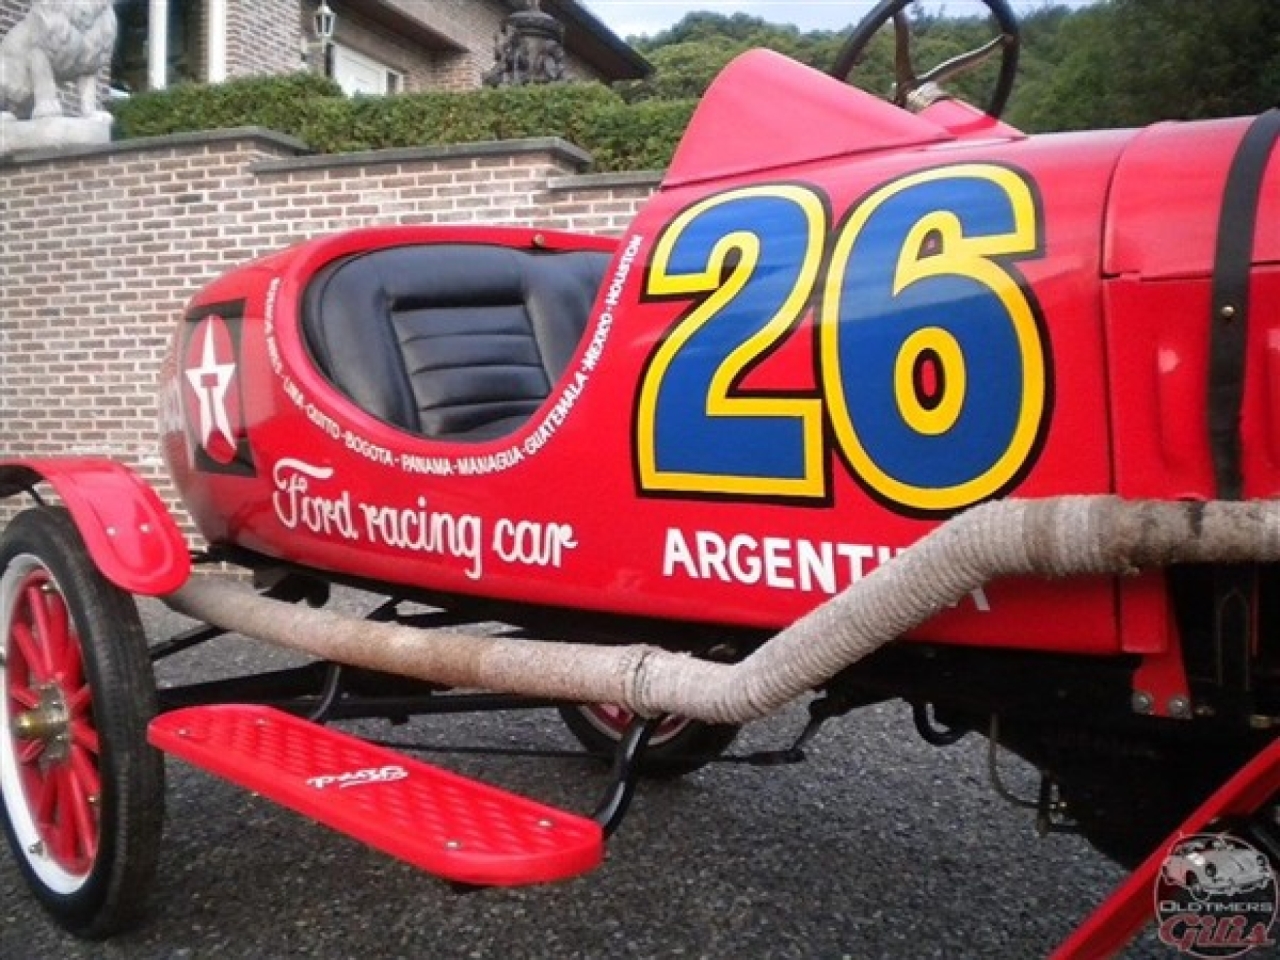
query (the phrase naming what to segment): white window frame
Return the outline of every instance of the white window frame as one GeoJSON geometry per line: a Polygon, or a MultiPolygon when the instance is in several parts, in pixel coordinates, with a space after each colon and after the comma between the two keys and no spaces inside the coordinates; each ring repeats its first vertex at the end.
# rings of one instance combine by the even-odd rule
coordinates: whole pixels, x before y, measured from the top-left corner
{"type": "Polygon", "coordinates": [[[331,44],[330,54],[331,58],[331,76],[341,84],[338,74],[339,57],[345,58],[355,64],[370,70],[380,72],[383,78],[382,89],[378,95],[386,95],[404,92],[406,77],[404,73],[379,60],[349,46],[335,42],[331,44]]]}
{"type": "Polygon", "coordinates": [[[148,23],[148,90],[165,90],[168,85],[167,59],[168,55],[168,27],[169,5],[168,0],[150,0],[148,23]]]}
{"type": "Polygon", "coordinates": [[[206,78],[209,83],[221,83],[227,79],[227,41],[228,15],[227,0],[208,0],[205,7],[206,17],[206,78]]]}

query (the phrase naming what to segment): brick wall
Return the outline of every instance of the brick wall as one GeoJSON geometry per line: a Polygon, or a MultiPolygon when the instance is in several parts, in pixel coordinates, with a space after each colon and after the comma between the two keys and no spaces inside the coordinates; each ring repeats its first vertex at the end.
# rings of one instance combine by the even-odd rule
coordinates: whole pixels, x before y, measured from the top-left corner
{"type": "Polygon", "coordinates": [[[288,73],[302,68],[302,12],[298,0],[227,0],[227,78],[288,73]]]}
{"type": "MultiPolygon", "coordinates": [[[[505,5],[494,0],[390,0],[391,4],[427,23],[435,31],[466,48],[465,52],[447,52],[434,58],[433,74],[429,82],[433,89],[472,89],[482,84],[483,75],[493,67],[494,39],[510,9],[505,5]]],[[[599,74],[577,57],[569,54],[565,70],[571,79],[598,79],[599,74]]]]}
{"type": "MultiPolygon", "coordinates": [[[[406,40],[362,14],[354,0],[335,6],[338,14],[335,41],[377,60],[405,74],[407,91],[435,89],[458,90],[474,89],[482,84],[483,77],[494,65],[494,39],[510,9],[496,0],[391,0],[392,5],[413,16],[442,36],[466,49],[432,48],[406,40]]],[[[565,71],[571,79],[599,79],[599,73],[576,56],[568,54],[565,71]]],[[[315,4],[309,0],[304,6],[305,18],[311,17],[315,4]]],[[[309,20],[304,20],[304,36],[310,38],[309,20]]],[[[317,56],[312,63],[319,69],[320,62],[317,56]]]]}
{"type": "Polygon", "coordinates": [[[437,79],[441,59],[449,55],[444,51],[430,50],[418,44],[407,41],[393,32],[353,11],[344,8],[338,22],[335,40],[404,74],[406,91],[410,92],[440,88],[437,79]]]}
{"type": "Polygon", "coordinates": [[[493,64],[493,40],[509,10],[494,0],[390,0],[391,4],[430,25],[432,29],[466,48],[465,52],[453,53],[440,59],[435,83],[439,89],[471,89],[480,85],[484,74],[493,64]]]}
{"type": "Polygon", "coordinates": [[[173,503],[155,441],[155,379],[174,324],[190,294],[222,271],[253,257],[319,233],[378,223],[512,223],[611,234],[621,233],[654,184],[653,177],[578,176],[589,159],[582,151],[558,140],[392,151],[333,157],[303,156],[302,144],[264,131],[225,131],[123,143],[70,155],[0,160],[0,393],[0,452],[4,455],[105,455],[135,467],[173,503]]]}

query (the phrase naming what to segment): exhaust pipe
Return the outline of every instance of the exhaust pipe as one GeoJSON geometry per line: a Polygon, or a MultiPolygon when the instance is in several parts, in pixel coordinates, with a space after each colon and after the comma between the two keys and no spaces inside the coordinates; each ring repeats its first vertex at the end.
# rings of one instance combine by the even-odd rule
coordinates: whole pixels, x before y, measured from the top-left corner
{"type": "Polygon", "coordinates": [[[792,624],[738,664],[718,664],[648,646],[613,647],[487,637],[370,622],[265,598],[241,587],[214,578],[196,578],[162,600],[173,610],[232,632],[337,662],[447,685],[545,698],[616,704],[646,716],[670,714],[721,724],[738,724],[767,716],[994,579],[1007,576],[1123,575],[1176,563],[1266,562],[1280,559],[1280,504],[1269,501],[1229,502],[1126,501],[1109,496],[999,501],[975,507],[937,528],[900,555],[792,624]]]}

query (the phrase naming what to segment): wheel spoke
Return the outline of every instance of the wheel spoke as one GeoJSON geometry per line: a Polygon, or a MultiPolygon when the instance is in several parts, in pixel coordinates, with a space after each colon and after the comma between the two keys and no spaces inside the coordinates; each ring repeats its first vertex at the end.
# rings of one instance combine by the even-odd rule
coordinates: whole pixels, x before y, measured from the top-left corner
{"type": "Polygon", "coordinates": [[[76,854],[76,827],[73,809],[75,805],[72,795],[72,786],[69,767],[61,765],[50,771],[49,779],[57,784],[57,802],[55,811],[47,826],[47,840],[54,858],[64,865],[72,862],[76,854]]]}
{"type": "MultiPolygon", "coordinates": [[[[30,678],[39,681],[48,681],[50,673],[46,663],[45,652],[38,644],[29,627],[25,622],[14,620],[11,625],[10,632],[21,661],[25,665],[30,678]]],[[[11,663],[9,669],[14,669],[11,663]]]]}
{"type": "Polygon", "coordinates": [[[72,769],[86,796],[92,797],[101,795],[101,780],[95,760],[89,751],[78,745],[73,744],[71,751],[71,757],[72,769]]]}
{"type": "Polygon", "coordinates": [[[96,730],[88,720],[83,718],[74,718],[70,724],[72,743],[95,755],[101,752],[99,735],[96,730]]]}
{"type": "Polygon", "coordinates": [[[21,764],[28,765],[33,764],[43,753],[46,743],[42,740],[31,740],[22,744],[18,751],[18,759],[21,764]]]}
{"type": "Polygon", "coordinates": [[[34,709],[39,705],[39,698],[33,691],[14,680],[11,674],[8,694],[11,702],[27,710],[34,709]]]}
{"type": "Polygon", "coordinates": [[[51,652],[50,619],[47,603],[49,595],[44,588],[51,582],[43,578],[31,578],[24,589],[24,595],[35,629],[39,645],[43,648],[47,657],[51,652]]]}
{"type": "Polygon", "coordinates": [[[36,794],[35,801],[35,818],[38,829],[43,833],[46,826],[52,822],[57,805],[59,788],[56,776],[51,772],[47,775],[41,775],[37,773],[34,785],[36,794]]]}
{"type": "Polygon", "coordinates": [[[72,767],[68,766],[65,770],[67,793],[65,806],[69,808],[64,814],[64,827],[68,833],[67,844],[72,858],[91,857],[96,849],[97,835],[94,819],[94,813],[83,784],[72,767]]]}
{"type": "Polygon", "coordinates": [[[72,628],[65,602],[59,593],[45,594],[46,603],[44,607],[47,617],[46,645],[50,651],[50,660],[56,676],[66,689],[79,687],[83,682],[81,656],[77,639],[72,628]]]}
{"type": "Polygon", "coordinates": [[[67,699],[66,703],[68,714],[73,718],[77,718],[86,713],[91,706],[92,698],[92,693],[88,685],[84,684],[74,691],[67,699]]]}

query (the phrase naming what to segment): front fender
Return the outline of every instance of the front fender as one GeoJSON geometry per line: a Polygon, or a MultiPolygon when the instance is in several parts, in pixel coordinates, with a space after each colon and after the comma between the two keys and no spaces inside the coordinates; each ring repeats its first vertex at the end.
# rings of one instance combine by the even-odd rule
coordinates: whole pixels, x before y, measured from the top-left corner
{"type": "Polygon", "coordinates": [[[174,591],[186,581],[191,571],[190,553],[180,531],[155,491],[128,467],[110,460],[90,458],[32,458],[0,461],[0,499],[28,489],[43,480],[51,484],[70,513],[96,566],[107,579],[128,592],[145,595],[162,595],[174,591]]]}

